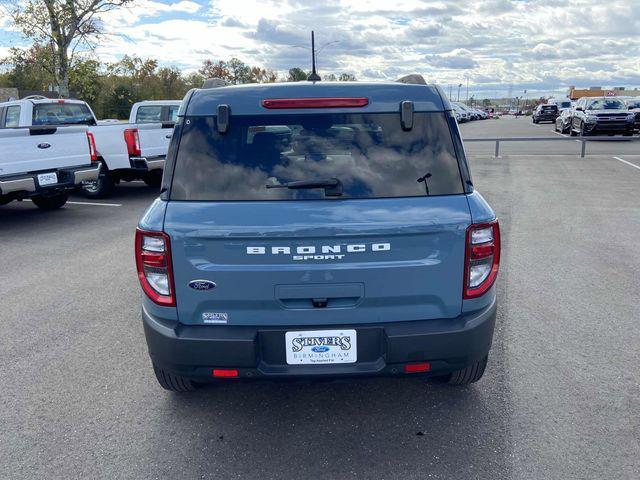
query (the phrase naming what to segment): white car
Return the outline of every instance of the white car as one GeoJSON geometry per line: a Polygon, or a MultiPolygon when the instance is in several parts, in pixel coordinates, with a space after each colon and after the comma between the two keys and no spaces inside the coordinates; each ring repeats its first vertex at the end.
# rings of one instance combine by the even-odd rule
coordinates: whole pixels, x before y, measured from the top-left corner
{"type": "Polygon", "coordinates": [[[94,136],[97,152],[97,156],[103,167],[97,179],[85,181],[82,188],[86,196],[93,198],[104,198],[111,194],[115,185],[121,181],[143,180],[150,186],[159,187],[169,143],[173,130],[173,121],[160,121],[153,123],[98,122],[89,105],[84,101],[68,99],[50,99],[42,97],[29,97],[20,100],[2,103],[0,107],[14,111],[15,122],[18,127],[83,125],[94,136]]]}
{"type": "Polygon", "coordinates": [[[74,126],[39,126],[19,127],[20,110],[19,105],[0,104],[0,184],[0,206],[15,200],[31,199],[36,206],[44,210],[52,210],[62,207],[67,201],[70,191],[87,181],[95,181],[98,177],[101,167],[98,157],[93,136],[84,125],[74,126]]]}

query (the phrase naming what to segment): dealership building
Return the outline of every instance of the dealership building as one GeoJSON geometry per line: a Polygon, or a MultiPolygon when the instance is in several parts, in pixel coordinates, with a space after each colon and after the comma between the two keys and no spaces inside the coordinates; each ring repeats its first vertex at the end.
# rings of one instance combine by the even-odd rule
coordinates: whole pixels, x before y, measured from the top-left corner
{"type": "Polygon", "coordinates": [[[575,86],[570,86],[568,96],[572,100],[576,100],[583,97],[622,96],[640,97],[640,89],[628,89],[624,87],[616,87],[609,89],[604,89],[600,86],[583,89],[576,88],[575,86]]]}

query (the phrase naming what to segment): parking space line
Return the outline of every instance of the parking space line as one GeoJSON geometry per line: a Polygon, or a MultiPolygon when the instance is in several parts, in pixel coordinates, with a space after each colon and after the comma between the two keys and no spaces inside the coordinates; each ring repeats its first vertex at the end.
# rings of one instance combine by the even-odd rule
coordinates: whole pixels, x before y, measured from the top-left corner
{"type": "MultiPolygon", "coordinates": [[[[121,204],[109,203],[89,202],[69,201],[65,202],[68,204],[81,205],[102,206],[113,207],[120,207],[123,205],[121,204]]],[[[26,201],[31,201],[29,202],[33,201],[29,199],[24,199],[26,201]]]]}
{"type": "Polygon", "coordinates": [[[640,170],[640,166],[630,162],[618,157],[615,156],[611,158],[613,158],[619,161],[637,169],[640,170]]]}

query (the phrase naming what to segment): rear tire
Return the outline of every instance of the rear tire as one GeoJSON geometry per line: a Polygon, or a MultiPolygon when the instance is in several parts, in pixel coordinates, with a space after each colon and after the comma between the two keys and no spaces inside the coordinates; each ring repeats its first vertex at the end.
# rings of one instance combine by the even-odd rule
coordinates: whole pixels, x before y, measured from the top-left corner
{"type": "Polygon", "coordinates": [[[161,387],[169,391],[176,392],[190,392],[196,390],[197,386],[192,380],[176,375],[170,373],[163,370],[154,364],[153,367],[156,378],[161,387]]]}
{"type": "Polygon", "coordinates": [[[106,198],[112,194],[115,184],[113,178],[110,172],[106,171],[106,172],[101,173],[96,181],[89,182],[82,184],[82,193],[88,198],[95,199],[106,198]]]}
{"type": "Polygon", "coordinates": [[[448,384],[453,385],[459,385],[464,386],[476,382],[482,378],[487,364],[488,356],[485,356],[484,358],[458,371],[451,373],[447,381],[448,384]]]}
{"type": "Polygon", "coordinates": [[[162,180],[162,176],[163,174],[162,170],[152,170],[147,174],[143,180],[149,187],[156,188],[160,188],[162,180]]]}
{"type": "Polygon", "coordinates": [[[69,194],[65,192],[50,196],[35,196],[31,198],[32,201],[39,209],[47,211],[58,209],[65,205],[68,199],[69,194]]]}

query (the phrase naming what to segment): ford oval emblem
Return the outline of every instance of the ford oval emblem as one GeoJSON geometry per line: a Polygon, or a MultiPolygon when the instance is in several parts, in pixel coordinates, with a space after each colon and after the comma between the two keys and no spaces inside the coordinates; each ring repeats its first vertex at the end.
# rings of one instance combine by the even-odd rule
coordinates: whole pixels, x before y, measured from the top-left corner
{"type": "Polygon", "coordinates": [[[216,287],[216,285],[214,282],[207,280],[191,280],[188,285],[192,288],[192,289],[202,291],[206,290],[210,290],[216,287]]]}
{"type": "Polygon", "coordinates": [[[41,149],[46,149],[51,147],[51,144],[44,142],[37,145],[37,147],[41,149]]]}
{"type": "Polygon", "coordinates": [[[316,353],[324,353],[330,350],[328,346],[313,346],[311,350],[316,353]]]}

